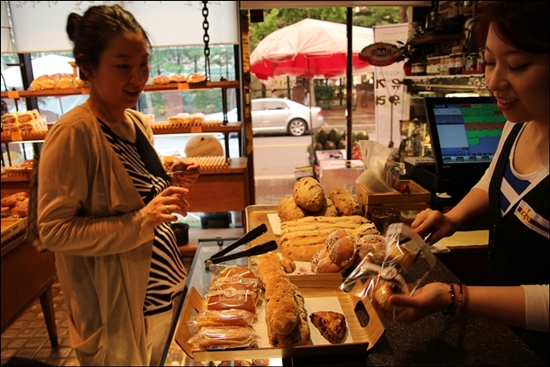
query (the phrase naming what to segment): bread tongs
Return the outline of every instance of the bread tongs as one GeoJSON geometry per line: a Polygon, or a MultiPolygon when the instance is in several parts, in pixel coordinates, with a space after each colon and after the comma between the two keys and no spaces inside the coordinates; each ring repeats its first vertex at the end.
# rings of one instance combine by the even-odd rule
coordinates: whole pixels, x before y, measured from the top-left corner
{"type": "Polygon", "coordinates": [[[225,255],[236,248],[253,240],[266,232],[267,232],[267,226],[262,223],[262,224],[253,229],[231,244],[224,249],[214,254],[208,259],[204,261],[205,267],[208,269],[210,265],[216,264],[227,261],[245,257],[259,255],[277,249],[277,242],[273,240],[267,242],[250,248],[241,252],[228,255],[225,255]]]}

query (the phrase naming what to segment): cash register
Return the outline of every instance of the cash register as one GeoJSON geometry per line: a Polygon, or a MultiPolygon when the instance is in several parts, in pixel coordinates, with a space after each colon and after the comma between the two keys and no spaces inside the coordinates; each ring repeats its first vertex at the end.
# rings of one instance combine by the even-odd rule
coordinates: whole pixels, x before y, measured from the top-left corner
{"type": "Polygon", "coordinates": [[[445,212],[458,203],[480,179],[490,164],[495,154],[506,119],[491,97],[435,97],[424,99],[425,112],[431,140],[433,157],[412,157],[405,159],[405,168],[412,179],[432,192],[431,208],[445,212]]]}

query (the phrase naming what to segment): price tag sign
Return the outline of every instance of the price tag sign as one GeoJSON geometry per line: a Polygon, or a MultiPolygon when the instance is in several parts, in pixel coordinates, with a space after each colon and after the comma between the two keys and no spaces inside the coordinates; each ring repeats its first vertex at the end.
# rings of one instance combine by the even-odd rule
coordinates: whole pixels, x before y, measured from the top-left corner
{"type": "Polygon", "coordinates": [[[191,133],[202,133],[202,126],[191,126],[191,133]]]}
{"type": "Polygon", "coordinates": [[[13,99],[15,99],[19,98],[19,92],[17,91],[8,91],[7,94],[8,94],[8,98],[13,99]]]}
{"type": "Polygon", "coordinates": [[[187,83],[178,83],[178,90],[189,90],[189,84],[187,83]]]}
{"type": "Polygon", "coordinates": [[[24,140],[23,139],[22,135],[20,131],[13,131],[11,135],[11,140],[15,142],[19,142],[24,140]]]}

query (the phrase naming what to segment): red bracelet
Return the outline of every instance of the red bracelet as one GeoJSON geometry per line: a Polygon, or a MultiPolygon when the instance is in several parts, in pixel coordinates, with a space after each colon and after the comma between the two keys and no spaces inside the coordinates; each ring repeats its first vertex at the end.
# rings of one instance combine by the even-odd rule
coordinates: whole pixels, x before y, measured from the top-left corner
{"type": "Polygon", "coordinates": [[[459,316],[460,314],[464,314],[467,308],[469,301],[469,292],[468,287],[464,284],[463,286],[462,284],[461,301],[461,302],[459,306],[458,312],[459,316]]]}

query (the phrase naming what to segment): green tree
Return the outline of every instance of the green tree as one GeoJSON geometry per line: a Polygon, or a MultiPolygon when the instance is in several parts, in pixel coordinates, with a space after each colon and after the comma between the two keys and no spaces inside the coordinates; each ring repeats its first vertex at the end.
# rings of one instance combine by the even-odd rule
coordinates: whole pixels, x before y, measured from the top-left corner
{"type": "MultiPolygon", "coordinates": [[[[251,50],[254,50],[260,41],[270,34],[279,29],[298,22],[306,18],[322,20],[346,24],[346,8],[342,7],[336,7],[334,8],[311,8],[289,9],[273,9],[264,11],[264,21],[260,23],[250,23],[250,40],[251,50]]],[[[367,27],[372,27],[373,25],[394,24],[400,22],[399,13],[399,7],[362,7],[353,14],[353,25],[367,27]]]]}

